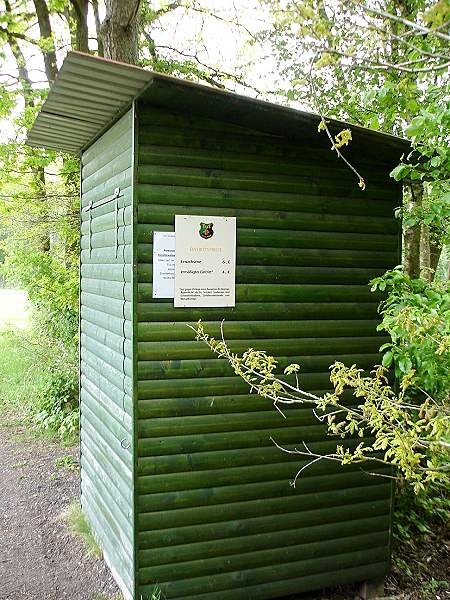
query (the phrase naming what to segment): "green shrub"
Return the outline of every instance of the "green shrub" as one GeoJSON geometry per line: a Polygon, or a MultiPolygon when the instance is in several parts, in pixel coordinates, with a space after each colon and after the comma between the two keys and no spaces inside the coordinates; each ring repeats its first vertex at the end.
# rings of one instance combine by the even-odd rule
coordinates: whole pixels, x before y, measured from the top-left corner
{"type": "Polygon", "coordinates": [[[47,204],[39,194],[31,194],[30,199],[12,189],[11,201],[5,204],[0,202],[0,224],[2,236],[1,247],[5,260],[0,266],[0,275],[5,276],[10,284],[27,292],[29,302],[33,310],[31,327],[29,331],[13,333],[4,341],[13,360],[0,373],[0,403],[6,408],[33,423],[37,428],[58,436],[65,441],[72,440],[78,429],[78,363],[77,359],[78,339],[78,301],[79,291],[78,242],[79,238],[77,180],[75,175],[77,168],[75,163],[71,164],[65,159],[66,172],[74,175],[64,179],[64,194],[58,203],[47,204]]]}
{"type": "Polygon", "coordinates": [[[415,494],[409,485],[405,487],[404,483],[399,483],[396,489],[393,529],[394,540],[400,548],[405,544],[413,548],[418,539],[422,536],[438,536],[450,521],[450,494],[443,486],[432,483],[427,489],[415,494]]]}
{"type": "Polygon", "coordinates": [[[420,597],[433,599],[439,597],[436,592],[447,590],[450,582],[435,579],[436,575],[445,577],[445,566],[438,568],[441,562],[446,560],[445,540],[447,527],[450,520],[450,495],[448,490],[441,485],[431,484],[416,495],[409,486],[399,483],[396,491],[393,524],[393,564],[392,581],[395,587],[402,590],[412,585],[415,589],[420,588],[422,595],[420,597]]]}
{"type": "Polygon", "coordinates": [[[33,309],[33,322],[40,335],[56,340],[64,345],[68,351],[76,350],[78,342],[78,297],[79,285],[78,264],[73,257],[66,261],[60,256],[25,247],[10,240],[4,266],[0,270],[8,279],[11,284],[27,291],[28,297],[33,309]]]}
{"type": "Polygon", "coordinates": [[[75,439],[77,434],[79,425],[78,402],[78,382],[76,373],[71,366],[63,366],[59,361],[50,364],[45,374],[45,385],[38,399],[37,410],[34,416],[34,422],[42,428],[56,434],[62,439],[69,442],[75,439]]]}
{"type": "Polygon", "coordinates": [[[384,352],[383,363],[384,367],[394,367],[396,376],[400,381],[406,376],[411,377],[411,390],[422,391],[441,404],[448,402],[450,362],[450,290],[448,281],[429,283],[422,279],[412,279],[398,267],[371,281],[373,290],[377,289],[388,292],[387,298],[380,306],[382,321],[378,329],[388,332],[392,340],[381,348],[384,352]]]}

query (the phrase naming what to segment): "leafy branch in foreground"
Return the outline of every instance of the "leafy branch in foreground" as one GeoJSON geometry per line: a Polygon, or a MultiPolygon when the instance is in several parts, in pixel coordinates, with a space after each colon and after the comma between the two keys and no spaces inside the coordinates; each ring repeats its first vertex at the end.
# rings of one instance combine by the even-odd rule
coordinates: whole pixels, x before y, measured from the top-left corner
{"type": "Polygon", "coordinates": [[[450,447],[448,436],[450,429],[450,412],[425,393],[423,400],[412,404],[408,399],[407,393],[413,384],[413,374],[403,377],[397,395],[389,384],[386,367],[378,366],[368,375],[354,365],[348,367],[337,361],[331,367],[330,379],[334,391],[320,397],[303,390],[300,385],[299,376],[300,366],[294,363],[287,366],[281,376],[276,375],[278,361],[264,351],[251,348],[240,355],[232,351],[225,340],[222,321],[221,328],[221,340],[216,340],[205,331],[203,323],[199,321],[193,329],[197,340],[202,341],[220,358],[226,359],[234,370],[250,387],[251,391],[272,401],[276,408],[285,419],[285,409],[294,405],[309,405],[318,421],[326,423],[328,434],[341,438],[362,440],[355,446],[347,447],[337,443],[335,452],[327,454],[316,454],[302,441],[304,450],[279,448],[287,452],[304,456],[310,459],[297,473],[293,485],[304,470],[320,460],[338,461],[342,464],[380,464],[395,467],[395,475],[410,482],[417,493],[432,481],[448,485],[450,481],[450,465],[448,458],[450,447]],[[343,394],[349,390],[353,393],[351,403],[343,394]]]}

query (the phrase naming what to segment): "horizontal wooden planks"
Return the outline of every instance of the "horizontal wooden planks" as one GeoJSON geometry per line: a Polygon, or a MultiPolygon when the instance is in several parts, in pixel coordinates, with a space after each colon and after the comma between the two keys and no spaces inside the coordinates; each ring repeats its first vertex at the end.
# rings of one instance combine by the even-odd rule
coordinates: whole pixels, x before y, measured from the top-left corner
{"type": "MultiPolygon", "coordinates": [[[[278,285],[275,280],[272,284],[255,283],[249,284],[236,283],[236,303],[253,302],[260,304],[267,302],[344,302],[349,299],[355,302],[378,302],[383,298],[383,294],[379,292],[373,293],[367,285],[340,285],[288,284],[278,285]]],[[[138,302],[144,303],[153,302],[152,293],[152,284],[138,284],[138,302]]],[[[114,298],[114,294],[120,294],[121,290],[120,285],[107,282],[105,286],[109,285],[111,292],[107,292],[114,298]]],[[[125,283],[124,291],[127,301],[131,298],[131,286],[125,283]]],[[[87,279],[81,291],[91,292],[90,283],[87,279]]],[[[103,282],[98,282],[98,286],[104,286],[103,282]]]]}
{"type": "MultiPolygon", "coordinates": [[[[272,406],[272,401],[257,394],[243,393],[244,394],[216,395],[199,396],[188,398],[162,398],[147,400],[141,400],[138,405],[138,412],[141,417],[152,416],[155,418],[165,417],[192,416],[205,414],[210,415],[227,413],[246,412],[265,410],[272,406]]],[[[348,402],[352,395],[350,390],[345,390],[342,396],[342,402],[348,402]]],[[[327,391],[324,389],[316,389],[311,391],[318,396],[322,396],[327,391]]],[[[288,414],[291,407],[286,407],[286,411],[288,414]]]]}
{"type": "MultiPolygon", "coordinates": [[[[381,344],[387,342],[388,338],[384,336],[368,335],[359,337],[352,335],[332,337],[327,336],[328,331],[324,331],[321,336],[316,337],[304,335],[296,337],[292,335],[288,337],[281,335],[275,339],[271,337],[256,339],[250,337],[246,339],[243,331],[238,339],[229,338],[230,349],[234,352],[243,353],[250,347],[260,350],[265,350],[272,355],[279,356],[303,356],[307,358],[314,355],[322,355],[327,357],[333,354],[370,354],[377,353],[381,344]]],[[[217,359],[206,344],[200,344],[191,338],[191,340],[175,341],[138,341],[138,358],[142,361],[169,361],[205,359],[204,365],[216,366],[218,374],[220,374],[220,364],[224,363],[223,359],[217,359]]]]}
{"type": "MultiPolygon", "coordinates": [[[[238,322],[242,321],[277,320],[318,320],[342,318],[348,320],[353,316],[357,320],[365,318],[374,319],[378,316],[378,305],[375,301],[361,303],[349,301],[348,297],[344,302],[267,302],[262,303],[250,302],[240,302],[233,308],[226,310],[226,321],[238,322]]],[[[225,314],[222,308],[194,309],[180,309],[174,310],[170,301],[160,301],[162,302],[138,303],[137,308],[139,323],[167,322],[179,322],[198,321],[199,319],[219,322],[224,318],[225,314]]],[[[96,307],[93,298],[86,298],[86,302],[91,302],[90,306],[96,307]]],[[[115,314],[114,306],[110,308],[111,314],[115,314]]]]}
{"type": "MultiPolygon", "coordinates": [[[[366,285],[370,280],[383,274],[384,270],[380,268],[365,269],[361,268],[319,267],[310,267],[278,266],[275,271],[264,266],[253,265],[251,266],[242,266],[238,265],[236,268],[236,277],[242,284],[271,283],[275,281],[280,284],[292,284],[292,282],[297,281],[307,284],[359,284],[366,285]]],[[[138,283],[152,283],[153,271],[151,266],[147,264],[142,264],[138,271],[138,283]]]]}
{"type": "MultiPolygon", "coordinates": [[[[370,580],[378,580],[385,577],[387,573],[385,556],[382,561],[377,562],[380,558],[380,552],[374,556],[374,552],[368,555],[366,560],[361,559],[362,553],[345,555],[345,561],[334,561],[330,559],[326,561],[314,561],[313,564],[319,566],[321,570],[312,574],[297,576],[292,575],[299,572],[298,563],[289,563],[289,575],[282,575],[283,579],[266,580],[261,577],[262,583],[247,585],[246,580],[241,573],[232,573],[231,575],[235,581],[234,585],[231,589],[227,588],[213,592],[209,591],[201,594],[197,592],[187,595],[175,589],[168,590],[167,587],[153,584],[141,587],[144,593],[152,594],[162,589],[166,598],[181,598],[185,600],[228,600],[231,594],[235,600],[247,600],[252,599],[256,600],[270,599],[286,595],[286,593],[295,593],[299,590],[308,591],[320,589],[326,580],[329,586],[364,580],[366,578],[370,580]],[[337,570],[332,569],[337,566],[337,570]]],[[[310,573],[312,569],[305,563],[303,571],[310,573]]],[[[202,580],[199,585],[204,585],[202,580]]]]}
{"type": "MultiPolygon", "coordinates": [[[[158,511],[140,511],[139,521],[140,525],[140,535],[143,540],[154,539],[161,540],[160,530],[170,530],[175,539],[185,538],[185,527],[197,525],[199,530],[199,539],[205,534],[207,539],[214,539],[218,534],[216,524],[220,523],[222,528],[227,529],[230,521],[245,536],[247,519],[253,523],[254,518],[263,529],[265,516],[269,530],[276,529],[276,519],[283,514],[336,507],[352,503],[365,502],[387,499],[390,495],[390,486],[385,483],[376,485],[368,485],[362,478],[356,483],[345,486],[346,472],[340,472],[342,486],[336,485],[333,490],[323,487],[309,489],[303,493],[294,494],[288,491],[289,480],[284,477],[285,493],[266,498],[260,498],[241,501],[237,498],[234,502],[216,503],[209,504],[204,501],[196,506],[158,511]],[[207,524],[211,525],[212,530],[208,531],[207,524]],[[180,532],[175,530],[180,526],[180,532]]],[[[339,465],[322,465],[318,472],[335,475],[339,469],[339,465]]],[[[190,536],[193,531],[189,528],[190,536]]],[[[219,538],[226,537],[220,534],[219,538]]]]}
{"type": "MultiPolygon", "coordinates": [[[[217,560],[214,564],[214,574],[208,568],[212,563],[205,564],[205,576],[192,576],[192,571],[197,575],[196,565],[192,565],[191,576],[180,568],[173,565],[172,571],[165,575],[162,568],[155,568],[153,572],[158,573],[159,577],[158,581],[153,579],[152,584],[158,583],[167,598],[182,598],[188,594],[202,594],[211,593],[226,589],[230,595],[234,589],[240,590],[247,586],[297,577],[301,575],[307,576],[316,573],[321,573],[326,582],[326,573],[334,568],[348,568],[359,564],[371,564],[388,560],[388,547],[386,541],[386,536],[381,540],[375,536],[374,540],[367,540],[362,534],[357,541],[354,537],[323,545],[325,554],[320,554],[320,549],[316,550],[317,554],[312,556],[303,548],[299,548],[297,552],[293,552],[290,560],[285,549],[278,549],[262,556],[249,555],[246,561],[242,556],[241,567],[234,561],[217,560]],[[226,563],[233,565],[233,570],[226,570],[226,563]],[[185,574],[186,579],[178,579],[177,575],[185,574]],[[277,556],[280,557],[280,562],[275,562],[277,556]],[[329,548],[328,555],[325,548],[329,548]],[[370,543],[370,549],[366,548],[370,543]]],[[[143,585],[141,589],[144,593],[150,590],[143,585]]]]}
{"type": "Polygon", "coordinates": [[[172,223],[173,213],[180,214],[207,214],[213,216],[235,216],[239,218],[239,225],[243,228],[252,228],[267,229],[274,228],[289,231],[297,230],[298,231],[307,230],[339,232],[358,232],[366,234],[396,234],[398,227],[396,222],[384,216],[378,217],[328,214],[324,215],[312,212],[292,212],[276,210],[271,211],[258,209],[226,208],[221,208],[206,206],[195,206],[171,204],[164,205],[142,204],[139,209],[138,217],[140,223],[163,225],[172,223]]]}
{"type": "MultiPolygon", "coordinates": [[[[238,497],[238,486],[219,486],[211,488],[211,503],[197,489],[181,493],[152,494],[154,512],[142,510],[145,519],[154,519],[154,528],[138,532],[142,548],[155,548],[171,544],[178,545],[260,533],[279,530],[281,526],[276,520],[279,513],[284,515],[283,525],[287,528],[293,527],[305,529],[310,525],[326,524],[371,515],[386,515],[389,511],[389,494],[385,487],[372,488],[367,475],[366,482],[348,470],[344,475],[335,468],[333,472],[328,471],[325,475],[309,472],[305,482],[303,509],[298,511],[298,493],[285,478],[272,481],[254,483],[241,487],[244,494],[243,498],[238,497]],[[335,491],[336,477],[341,477],[349,492],[335,491]],[[206,512],[210,517],[209,523],[202,522],[203,506],[217,504],[206,512]],[[229,498],[238,504],[230,506],[229,498]],[[270,520],[265,519],[266,515],[274,515],[270,520]]],[[[143,497],[138,500],[144,505],[150,498],[143,497]]]]}
{"type": "MultiPolygon", "coordinates": [[[[193,360],[185,359],[176,359],[168,361],[139,361],[138,366],[138,374],[141,381],[178,380],[185,380],[191,378],[201,378],[203,385],[208,386],[208,378],[227,377],[232,377],[234,373],[229,364],[222,359],[193,360]]],[[[313,356],[304,356],[297,349],[292,349],[292,354],[288,356],[274,356],[280,373],[291,363],[300,364],[306,375],[302,379],[302,385],[309,386],[305,380],[309,374],[326,373],[336,361],[343,362],[348,365],[357,364],[361,368],[370,370],[379,360],[379,354],[374,350],[371,355],[363,350],[358,353],[352,354],[336,351],[336,354],[313,356]]]]}
{"type": "MultiPolygon", "coordinates": [[[[262,464],[271,464],[280,462],[280,456],[279,449],[271,442],[265,446],[261,446],[260,451],[256,456],[252,448],[244,448],[238,453],[228,449],[216,451],[193,453],[181,453],[177,454],[147,457],[140,457],[138,464],[138,476],[147,476],[168,473],[187,472],[219,468],[244,466],[262,464]]],[[[310,439],[322,442],[324,434],[324,426],[315,424],[308,427],[311,432],[310,439]]],[[[298,461],[299,457],[294,454],[289,454],[286,459],[298,461]]],[[[333,439],[331,438],[327,443],[333,443],[333,439]]],[[[285,447],[292,449],[291,445],[285,447]]],[[[173,431],[175,435],[179,432],[173,431]]]]}
{"type": "MultiPolygon", "coordinates": [[[[289,320],[288,322],[280,320],[241,321],[237,322],[229,321],[222,326],[227,340],[244,339],[269,339],[275,328],[277,332],[277,339],[294,338],[310,338],[360,336],[373,336],[375,332],[382,336],[382,332],[376,332],[376,328],[379,322],[377,319],[327,319],[323,320],[289,320]]],[[[192,342],[192,327],[196,327],[197,322],[184,322],[173,321],[169,322],[139,322],[137,328],[139,342],[172,342],[183,341],[192,342]]],[[[202,324],[207,334],[217,338],[221,336],[221,325],[216,321],[203,321],[202,324]]],[[[94,319],[95,315],[90,318],[94,319]]]]}
{"type": "MultiPolygon", "coordinates": [[[[365,250],[297,248],[287,247],[282,248],[266,247],[254,247],[237,246],[236,259],[238,267],[242,265],[257,266],[268,266],[283,267],[287,266],[308,267],[325,267],[368,268],[381,268],[385,269],[396,261],[398,255],[393,251],[369,251],[365,250]]],[[[141,266],[152,262],[153,250],[150,238],[150,233],[146,232],[150,243],[138,244],[138,258],[141,266]]],[[[96,257],[96,253],[109,253],[110,249],[93,249],[91,255],[96,257]]],[[[277,269],[273,269],[273,275],[276,276],[277,269]]]]}
{"type": "Polygon", "coordinates": [[[360,470],[323,462],[306,471],[297,490],[288,485],[298,469],[307,464],[306,458],[279,452],[271,439],[293,450],[303,439],[314,452],[331,452],[335,446],[308,406],[288,411],[284,420],[270,402],[249,393],[248,387],[223,360],[215,358],[207,347],[195,341],[190,328],[201,318],[208,332],[220,336],[219,323],[225,318],[225,336],[234,352],[244,352],[249,346],[267,351],[278,359],[280,372],[289,361],[301,364],[301,388],[321,393],[330,388],[329,365],[338,359],[368,370],[379,360],[378,349],[385,339],[377,330],[379,297],[368,290],[368,281],[396,264],[398,256],[398,225],[392,214],[398,203],[398,189],[381,165],[373,165],[373,178],[366,196],[354,188],[350,175],[333,156],[321,156],[322,168],[317,167],[317,149],[302,159],[302,150],[274,136],[228,129],[225,124],[151,108],[140,115],[138,163],[137,264],[137,375],[138,459],[136,481],[138,516],[138,570],[141,594],[149,593],[158,582],[167,598],[268,598],[305,590],[320,576],[321,586],[336,580],[336,566],[359,575],[385,572],[388,554],[390,483],[362,475],[360,470]],[[237,216],[236,308],[226,309],[173,309],[172,301],[152,298],[152,243],[154,231],[173,231],[174,214],[237,216]],[[282,571],[289,560],[296,566],[294,574],[282,571]]]}
{"type": "MultiPolygon", "coordinates": [[[[381,550],[380,555],[386,555],[389,535],[386,531],[367,531],[363,534],[348,536],[335,534],[334,538],[315,542],[299,543],[290,545],[272,536],[272,547],[268,549],[257,550],[253,548],[247,553],[242,551],[237,554],[227,555],[225,561],[223,556],[211,557],[164,565],[154,565],[147,568],[141,568],[139,574],[141,583],[160,583],[181,580],[188,578],[191,591],[202,590],[200,586],[205,583],[195,582],[197,576],[214,575],[220,572],[224,573],[237,570],[241,571],[260,568],[269,565],[273,566],[273,576],[281,576],[274,567],[279,566],[281,571],[286,561],[298,560],[305,561],[312,560],[311,565],[313,569],[322,556],[336,556],[357,550],[364,551],[368,544],[371,548],[377,547],[381,550]]],[[[176,589],[184,589],[179,585],[175,585],[176,589]]],[[[168,588],[172,587],[169,582],[168,588]]]]}
{"type": "MultiPolygon", "coordinates": [[[[256,191],[246,190],[227,190],[177,185],[144,184],[139,182],[136,190],[140,206],[151,205],[178,205],[194,207],[198,206],[216,208],[223,205],[225,211],[232,209],[245,209],[249,207],[254,210],[290,211],[300,213],[315,213],[322,212],[332,219],[337,215],[361,216],[386,218],[389,214],[398,204],[399,198],[384,200],[373,194],[363,195],[350,186],[343,195],[337,192],[325,195],[311,192],[286,193],[281,194],[265,190],[256,191]]],[[[141,213],[146,212],[149,208],[142,208],[141,213]]]]}
{"type": "MultiPolygon", "coordinates": [[[[220,131],[216,126],[208,127],[200,117],[192,127],[186,122],[182,125],[166,121],[159,122],[160,117],[156,116],[154,120],[141,123],[139,142],[141,146],[156,145],[183,148],[191,152],[195,150],[207,150],[211,152],[218,152],[225,157],[233,154],[240,157],[248,155],[258,158],[267,157],[274,163],[310,164],[316,166],[319,159],[330,168],[341,170],[343,176],[347,175],[344,165],[340,162],[335,154],[326,149],[314,147],[311,143],[307,146],[284,139],[279,135],[257,132],[248,128],[246,132],[230,129],[220,131]]],[[[388,168],[383,169],[383,157],[378,161],[368,160],[362,152],[358,157],[358,164],[367,167],[380,176],[388,176],[388,168]]]]}
{"type": "MultiPolygon", "coordinates": [[[[140,149],[140,162],[149,165],[190,167],[217,170],[270,173],[289,176],[310,173],[315,166],[315,162],[319,156],[318,152],[304,152],[302,157],[298,151],[296,157],[281,157],[276,161],[268,154],[259,154],[246,153],[244,157],[230,151],[196,148],[185,148],[178,146],[170,145],[170,139],[166,141],[167,145],[143,144],[140,149]]],[[[334,157],[330,157],[327,171],[329,176],[339,177],[341,175],[349,179],[344,166],[334,157]]],[[[372,172],[376,174],[377,179],[387,179],[386,171],[372,168],[372,172]]],[[[160,128],[154,132],[161,132],[160,128]]]]}
{"type": "Polygon", "coordinates": [[[298,527],[298,522],[295,528],[287,529],[284,522],[278,530],[244,536],[239,536],[226,538],[222,543],[208,541],[195,544],[181,544],[175,547],[175,550],[166,547],[142,550],[140,554],[140,558],[143,564],[151,565],[168,564],[172,563],[219,556],[224,552],[224,545],[228,555],[235,555],[247,550],[260,550],[266,548],[296,545],[300,540],[304,543],[312,542],[317,540],[338,539],[341,534],[346,533],[353,528],[354,531],[381,532],[385,524],[384,515],[374,516],[372,512],[370,517],[361,519],[356,516],[349,521],[344,521],[322,525],[307,525],[302,528],[298,527]]]}
{"type": "MultiPolygon", "coordinates": [[[[237,230],[237,241],[238,247],[291,248],[308,249],[363,250],[386,251],[395,252],[398,241],[398,236],[393,234],[384,234],[378,233],[370,234],[343,232],[337,232],[332,235],[327,231],[286,230],[270,228],[261,229],[240,227],[238,219],[237,230]]],[[[173,224],[160,225],[154,223],[150,224],[139,224],[137,228],[137,243],[151,243],[153,239],[153,231],[173,231],[173,224]]],[[[116,241],[116,231],[108,233],[100,232],[92,236],[93,243],[91,247],[102,247],[110,245],[116,241]]],[[[120,243],[125,243],[129,240],[130,228],[125,226],[118,229],[120,243]]],[[[174,215],[178,213],[172,212],[172,220],[174,215]]]]}
{"type": "Polygon", "coordinates": [[[80,343],[81,475],[81,498],[83,508],[108,562],[127,595],[133,594],[134,586],[133,550],[134,546],[133,423],[131,294],[128,293],[132,280],[132,213],[131,204],[132,138],[131,129],[132,113],[127,113],[82,155],[82,169],[80,343]],[[120,188],[119,199],[112,200],[116,186],[120,188]]]}

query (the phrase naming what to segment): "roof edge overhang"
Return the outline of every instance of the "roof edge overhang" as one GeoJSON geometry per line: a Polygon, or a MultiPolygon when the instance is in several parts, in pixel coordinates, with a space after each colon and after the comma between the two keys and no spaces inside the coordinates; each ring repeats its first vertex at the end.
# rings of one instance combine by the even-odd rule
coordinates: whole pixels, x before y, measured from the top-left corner
{"type": "Polygon", "coordinates": [[[27,136],[26,145],[40,147],[75,154],[79,154],[128,109],[133,101],[152,81],[152,73],[139,67],[106,59],[71,50],[67,55],[59,72],[27,136]]]}
{"type": "MultiPolygon", "coordinates": [[[[318,134],[317,129],[321,119],[318,115],[275,104],[143,69],[139,67],[71,50],[66,57],[54,83],[27,137],[27,145],[46,148],[78,155],[89,146],[138,99],[155,106],[176,110],[184,110],[194,114],[225,121],[301,142],[304,146],[311,145],[329,148],[329,141],[324,134],[318,134]]],[[[403,153],[410,149],[409,141],[400,138],[332,119],[326,121],[332,135],[344,128],[351,128],[353,140],[349,149],[350,155],[363,150],[377,158],[379,162],[395,164],[403,153]]]]}

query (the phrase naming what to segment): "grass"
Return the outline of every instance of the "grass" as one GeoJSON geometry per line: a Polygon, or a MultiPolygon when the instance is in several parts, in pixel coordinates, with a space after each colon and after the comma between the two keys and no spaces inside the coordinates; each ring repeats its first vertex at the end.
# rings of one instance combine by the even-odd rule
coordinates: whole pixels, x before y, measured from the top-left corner
{"type": "Polygon", "coordinates": [[[46,383],[41,371],[38,367],[35,351],[25,340],[25,332],[18,333],[10,331],[0,331],[0,414],[2,415],[4,424],[13,425],[28,420],[33,412],[35,399],[43,393],[46,383]]]}
{"type": "Polygon", "coordinates": [[[3,426],[31,425],[25,432],[26,438],[42,436],[58,440],[61,445],[70,447],[78,442],[77,373],[52,341],[41,336],[37,330],[31,327],[27,329],[0,330],[0,420],[3,426]]]}
{"type": "MultiPolygon", "coordinates": [[[[106,595],[102,593],[94,593],[90,600],[124,600],[124,596],[120,593],[111,597],[106,595]]],[[[155,585],[155,588],[151,596],[145,598],[141,596],[139,600],[164,600],[165,596],[163,595],[161,590],[158,585],[155,585]]]]}
{"type": "Polygon", "coordinates": [[[70,471],[79,471],[79,463],[74,457],[70,455],[59,457],[59,458],[55,460],[54,464],[57,469],[66,469],[70,471]]]}
{"type": "Polygon", "coordinates": [[[435,578],[431,578],[431,580],[424,586],[423,592],[426,598],[436,598],[438,593],[442,593],[446,596],[446,591],[450,589],[450,583],[446,580],[436,580],[435,578]]]}
{"type": "Polygon", "coordinates": [[[28,461],[26,460],[21,460],[23,461],[19,461],[19,462],[12,465],[12,468],[21,469],[26,468],[24,467],[28,466],[28,461]]]}
{"type": "Polygon", "coordinates": [[[78,501],[74,501],[64,512],[62,515],[62,519],[66,522],[72,534],[81,538],[84,544],[87,556],[93,557],[97,559],[102,558],[102,551],[96,539],[93,534],[89,524],[84,514],[78,501]]]}
{"type": "Polygon", "coordinates": [[[2,423],[8,425],[16,425],[30,415],[33,400],[43,387],[43,380],[34,376],[33,371],[37,371],[36,366],[36,356],[30,347],[21,343],[22,338],[27,335],[28,316],[26,294],[20,291],[0,289],[0,414],[2,418],[2,423]]]}

